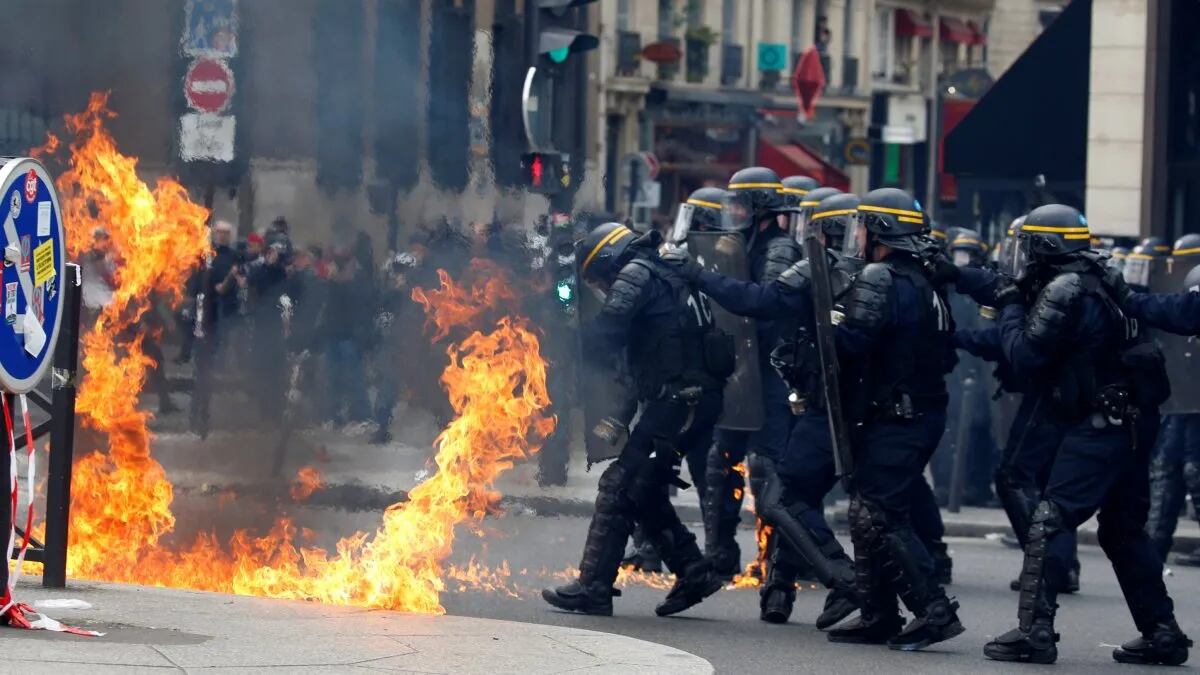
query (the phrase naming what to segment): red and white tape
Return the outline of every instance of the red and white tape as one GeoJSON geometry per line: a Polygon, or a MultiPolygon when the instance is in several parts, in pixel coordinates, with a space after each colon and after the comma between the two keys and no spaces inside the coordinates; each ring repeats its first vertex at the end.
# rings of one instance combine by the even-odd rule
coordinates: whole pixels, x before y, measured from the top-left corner
{"type": "MultiPolygon", "coordinates": [[[[65,625],[23,603],[16,603],[14,595],[14,588],[21,575],[22,566],[29,546],[34,514],[34,495],[36,475],[36,454],[27,399],[23,393],[19,397],[25,432],[27,462],[26,481],[26,491],[28,502],[22,540],[14,568],[8,578],[8,583],[0,599],[0,625],[6,624],[19,628],[69,633],[86,636],[102,637],[103,633],[81,629],[65,625]],[[37,619],[31,619],[29,615],[36,615],[37,619]]],[[[7,395],[0,394],[0,407],[3,411],[4,421],[8,431],[10,471],[10,488],[11,520],[4,564],[11,560],[16,543],[16,532],[18,497],[18,479],[14,427],[7,395]]]]}

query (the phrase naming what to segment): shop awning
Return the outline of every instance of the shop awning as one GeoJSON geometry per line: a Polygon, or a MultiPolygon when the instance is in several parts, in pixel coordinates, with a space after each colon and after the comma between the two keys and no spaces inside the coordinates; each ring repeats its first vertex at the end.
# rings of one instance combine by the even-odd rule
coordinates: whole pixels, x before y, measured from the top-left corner
{"type": "Polygon", "coordinates": [[[968,26],[971,30],[973,34],[973,41],[969,44],[978,45],[985,45],[987,42],[987,36],[982,27],[977,22],[968,22],[968,26]]]}
{"type": "Polygon", "coordinates": [[[933,30],[931,22],[924,17],[909,9],[897,8],[895,12],[895,29],[897,35],[925,38],[932,36],[933,30]]]}
{"type": "Polygon", "coordinates": [[[761,139],[758,146],[757,164],[774,170],[781,177],[800,175],[812,177],[822,185],[836,188],[847,192],[850,188],[849,178],[843,172],[803,145],[792,143],[772,143],[761,139]]]}
{"type": "Polygon", "coordinates": [[[976,35],[967,22],[958,18],[948,17],[942,17],[939,22],[940,28],[939,36],[941,41],[963,44],[975,44],[976,35]]]}
{"type": "Polygon", "coordinates": [[[945,170],[959,177],[1004,178],[1032,181],[1040,173],[1051,181],[1083,181],[1086,173],[1092,0],[1074,0],[1030,46],[978,102],[971,111],[945,139],[945,170]]]}

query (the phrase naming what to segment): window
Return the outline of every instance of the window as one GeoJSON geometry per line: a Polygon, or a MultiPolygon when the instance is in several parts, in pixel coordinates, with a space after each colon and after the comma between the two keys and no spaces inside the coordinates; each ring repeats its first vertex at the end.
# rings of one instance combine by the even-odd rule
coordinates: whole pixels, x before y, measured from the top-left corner
{"type": "Polygon", "coordinates": [[[617,27],[618,31],[624,32],[629,30],[629,9],[630,0],[618,0],[617,7],[617,27]]]}
{"type": "Polygon", "coordinates": [[[895,9],[888,7],[877,7],[872,24],[873,39],[870,46],[872,79],[878,82],[892,82],[896,71],[895,55],[897,47],[895,29],[895,9]]]}
{"type": "Polygon", "coordinates": [[[737,44],[736,33],[737,3],[736,0],[723,0],[722,5],[722,26],[721,30],[722,42],[726,44],[737,44]]]}

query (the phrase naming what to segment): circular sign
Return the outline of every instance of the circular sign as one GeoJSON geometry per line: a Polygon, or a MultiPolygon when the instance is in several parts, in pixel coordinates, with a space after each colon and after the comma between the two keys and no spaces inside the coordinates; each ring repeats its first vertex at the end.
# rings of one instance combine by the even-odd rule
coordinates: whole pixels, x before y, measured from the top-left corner
{"type": "Polygon", "coordinates": [[[62,290],[64,283],[65,242],[59,200],[48,172],[39,161],[28,158],[0,158],[0,221],[2,228],[0,239],[4,254],[0,279],[0,288],[3,292],[4,319],[0,323],[0,389],[14,393],[27,393],[41,381],[52,362],[62,317],[62,290]]]}
{"type": "Polygon", "coordinates": [[[200,112],[215,113],[222,112],[228,105],[234,91],[234,79],[231,71],[223,62],[215,59],[198,59],[190,65],[184,83],[185,96],[189,105],[200,112]]]}

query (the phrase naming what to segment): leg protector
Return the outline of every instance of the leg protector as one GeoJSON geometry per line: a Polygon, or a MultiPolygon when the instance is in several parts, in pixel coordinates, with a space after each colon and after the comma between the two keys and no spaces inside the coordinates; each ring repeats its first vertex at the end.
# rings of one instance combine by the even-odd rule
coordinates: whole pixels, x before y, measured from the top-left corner
{"type": "Polygon", "coordinates": [[[1186,464],[1181,467],[1178,462],[1171,462],[1160,449],[1156,449],[1150,468],[1150,506],[1147,519],[1146,530],[1161,558],[1165,561],[1173,542],[1173,536],[1177,526],[1179,514],[1185,501],[1184,486],[1188,484],[1188,469],[1191,468],[1194,474],[1200,468],[1186,464]]]}
{"type": "Polygon", "coordinates": [[[706,492],[702,511],[705,524],[705,551],[713,560],[719,572],[736,572],[739,565],[740,551],[736,541],[736,529],[740,520],[740,511],[745,485],[743,476],[733,468],[742,459],[719,443],[713,445],[709,453],[705,476],[706,492]]]}
{"type": "Polygon", "coordinates": [[[1040,499],[1040,491],[1033,486],[1019,484],[1014,480],[1008,466],[1001,466],[996,471],[994,475],[996,493],[1009,520],[1014,533],[1023,548],[1026,543],[1027,534],[1032,523],[1031,516],[1040,499]]]}
{"type": "Polygon", "coordinates": [[[774,468],[774,462],[770,459],[756,454],[749,457],[751,485],[755,492],[757,515],[773,527],[776,536],[781,537],[788,548],[800,554],[808,562],[817,578],[828,588],[846,588],[853,584],[853,574],[847,565],[836,565],[830,557],[838,553],[845,554],[835,539],[831,545],[821,546],[808,529],[805,523],[793,513],[801,509],[789,509],[783,502],[783,486],[774,468]]]}
{"type": "Polygon", "coordinates": [[[1036,623],[1044,627],[1049,624],[1049,634],[1036,636],[1050,639],[1053,645],[1053,620],[1056,606],[1046,583],[1047,544],[1050,538],[1063,531],[1062,517],[1058,506],[1052,502],[1043,500],[1037,505],[1032,516],[1032,524],[1028,532],[1022,571],[1019,578],[1020,586],[1018,619],[1020,632],[1031,635],[1036,623]]]}
{"type": "Polygon", "coordinates": [[[882,548],[880,540],[880,532],[873,523],[871,511],[860,496],[853,495],[850,502],[848,513],[851,536],[854,548],[853,570],[855,577],[855,588],[862,602],[862,613],[864,621],[868,623],[874,622],[878,617],[898,617],[898,608],[895,594],[887,583],[882,570],[882,548]]]}
{"type": "Polygon", "coordinates": [[[632,514],[634,506],[628,495],[629,472],[619,460],[610,464],[600,477],[595,511],[589,529],[580,566],[580,582],[586,586],[600,585],[611,587],[616,578],[618,568],[626,542],[632,532],[634,524],[632,514]]]}

